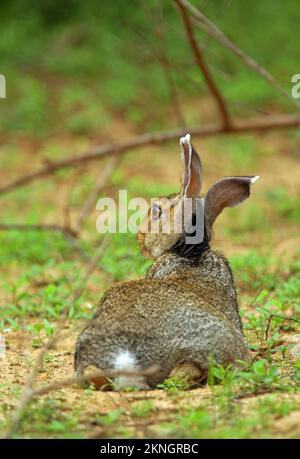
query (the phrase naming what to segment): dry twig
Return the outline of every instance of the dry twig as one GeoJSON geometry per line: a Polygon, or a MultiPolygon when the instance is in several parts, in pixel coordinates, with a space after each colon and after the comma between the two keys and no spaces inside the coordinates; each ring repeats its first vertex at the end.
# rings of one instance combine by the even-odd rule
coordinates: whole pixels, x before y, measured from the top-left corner
{"type": "Polygon", "coordinates": [[[95,269],[99,261],[103,255],[109,241],[110,240],[105,238],[96,255],[89,265],[83,278],[77,288],[73,291],[67,304],[63,311],[60,323],[52,335],[40,351],[29,374],[24,387],[18,404],[12,413],[10,426],[5,438],[10,438],[17,430],[23,413],[25,408],[35,395],[34,385],[38,374],[42,366],[45,355],[53,346],[56,342],[65,324],[70,308],[75,301],[80,297],[84,290],[87,282],[89,278],[95,269]]]}
{"type": "MultiPolygon", "coordinates": [[[[147,376],[155,374],[159,370],[155,367],[152,367],[144,370],[134,371],[105,371],[97,370],[91,371],[86,373],[84,377],[86,381],[92,381],[99,377],[113,378],[119,376],[147,376]]],[[[73,384],[82,384],[82,379],[76,375],[74,376],[59,379],[48,384],[37,388],[33,391],[32,396],[33,397],[44,395],[50,392],[69,386],[73,384]]]]}
{"type": "MultiPolygon", "coordinates": [[[[170,101],[173,106],[176,119],[178,125],[184,127],[186,124],[184,114],[182,110],[178,93],[174,79],[173,74],[172,66],[167,54],[165,35],[165,26],[163,10],[163,5],[160,3],[157,4],[156,14],[151,14],[150,8],[146,1],[142,1],[141,5],[149,22],[155,24],[155,33],[159,40],[159,47],[155,46],[155,48],[150,50],[160,64],[163,70],[170,97],[170,101]]],[[[150,44],[148,40],[147,46],[149,51],[150,44]]]]}
{"type": "Polygon", "coordinates": [[[268,320],[265,333],[265,341],[267,341],[269,336],[269,332],[272,319],[275,318],[279,318],[283,320],[295,322],[299,324],[300,324],[300,320],[298,320],[292,317],[280,316],[282,315],[274,314],[273,313],[269,316],[268,320]]]}
{"type": "Polygon", "coordinates": [[[222,125],[207,125],[203,127],[185,128],[181,128],[136,136],[132,139],[118,144],[108,144],[92,148],[84,153],[70,158],[55,162],[42,167],[38,170],[29,174],[21,176],[0,188],[0,194],[6,193],[32,182],[47,176],[54,174],[58,170],[77,166],[81,164],[101,159],[112,154],[119,155],[126,153],[127,151],[137,149],[144,146],[155,145],[160,145],[169,141],[176,140],[188,132],[195,137],[205,137],[223,134],[240,134],[250,132],[264,132],[272,129],[293,128],[300,126],[300,115],[289,115],[260,116],[243,120],[232,120],[230,126],[225,129],[222,125]]]}
{"type": "Polygon", "coordinates": [[[257,73],[275,88],[275,89],[286,97],[295,105],[299,108],[300,104],[296,99],[292,98],[290,94],[278,84],[274,77],[263,67],[238,47],[199,10],[195,7],[187,0],[174,0],[180,4],[182,8],[189,12],[194,18],[194,22],[205,32],[236,55],[242,62],[257,73]]]}
{"type": "Polygon", "coordinates": [[[202,53],[202,51],[196,40],[194,35],[191,21],[185,7],[180,0],[175,0],[177,4],[183,20],[186,31],[187,37],[189,41],[191,47],[197,64],[199,66],[200,70],[204,77],[208,87],[218,106],[222,119],[225,131],[230,125],[230,119],[228,111],[225,102],[221,93],[215,83],[209,71],[202,53]]]}
{"type": "Polygon", "coordinates": [[[105,166],[98,177],[95,183],[94,187],[90,193],[87,197],[82,207],[74,230],[77,235],[79,234],[86,218],[90,213],[93,209],[98,197],[99,193],[106,185],[107,181],[114,171],[120,159],[115,156],[113,156],[105,166]]]}

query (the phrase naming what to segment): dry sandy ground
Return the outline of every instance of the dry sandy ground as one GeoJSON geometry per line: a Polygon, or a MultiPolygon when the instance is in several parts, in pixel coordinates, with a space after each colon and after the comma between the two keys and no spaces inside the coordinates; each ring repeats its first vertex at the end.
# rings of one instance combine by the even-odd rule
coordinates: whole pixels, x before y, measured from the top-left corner
{"type": "MultiPolygon", "coordinates": [[[[123,422],[127,432],[139,437],[157,437],[161,435],[159,423],[167,423],[173,419],[173,414],[179,412],[181,408],[188,408],[199,407],[203,402],[210,403],[212,396],[211,388],[203,387],[171,396],[163,390],[144,391],[125,393],[92,391],[88,393],[78,386],[74,384],[43,396],[44,398],[50,396],[58,401],[60,409],[68,411],[70,407],[77,406],[80,412],[80,422],[79,429],[88,437],[107,437],[115,434],[114,427],[96,425],[94,421],[95,415],[107,415],[113,410],[122,409],[125,418],[123,422]],[[151,399],[153,408],[147,416],[136,418],[131,416],[132,410],[137,403],[151,399]]],[[[32,337],[21,332],[6,334],[8,346],[6,358],[1,360],[0,383],[10,383],[0,398],[0,404],[5,403],[12,408],[16,400],[11,391],[13,385],[23,385],[28,375],[28,369],[40,351],[32,349],[31,342],[32,337]]],[[[37,385],[46,384],[54,380],[70,376],[73,371],[73,353],[75,341],[78,330],[66,328],[61,336],[65,338],[56,344],[56,348],[50,351],[52,359],[44,364],[42,369],[37,378],[37,385]]],[[[272,426],[268,430],[274,437],[300,437],[300,408],[287,415],[275,417],[272,426]]],[[[255,412],[258,402],[271,394],[255,395],[250,395],[238,401],[241,414],[255,412]]],[[[279,394],[275,397],[280,401],[286,399],[295,403],[295,406],[300,406],[300,394],[279,394]]],[[[289,341],[294,338],[290,336],[289,341]]],[[[260,429],[258,425],[258,433],[260,429]]]]}

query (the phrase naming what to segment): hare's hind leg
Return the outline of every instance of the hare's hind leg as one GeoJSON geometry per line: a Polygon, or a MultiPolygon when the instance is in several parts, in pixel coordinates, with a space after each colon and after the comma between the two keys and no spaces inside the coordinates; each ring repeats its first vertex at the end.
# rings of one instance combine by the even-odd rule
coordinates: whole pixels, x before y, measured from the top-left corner
{"type": "Polygon", "coordinates": [[[199,386],[204,379],[206,379],[206,374],[204,374],[196,364],[192,362],[185,362],[185,363],[178,365],[172,370],[170,374],[170,378],[178,378],[181,380],[186,381],[187,385],[189,389],[195,387],[199,386]]]}
{"type": "Polygon", "coordinates": [[[96,367],[92,365],[90,365],[83,370],[79,368],[76,371],[79,383],[82,387],[86,387],[92,384],[96,387],[94,388],[104,391],[112,390],[113,389],[112,385],[112,381],[96,367]]]}

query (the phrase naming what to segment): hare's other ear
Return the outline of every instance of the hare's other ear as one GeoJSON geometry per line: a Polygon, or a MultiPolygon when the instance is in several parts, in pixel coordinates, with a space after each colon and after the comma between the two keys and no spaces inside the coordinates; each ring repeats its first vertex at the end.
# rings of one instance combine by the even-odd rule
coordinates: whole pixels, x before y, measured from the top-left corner
{"type": "Polygon", "coordinates": [[[180,143],[182,151],[182,157],[184,165],[184,169],[183,173],[182,180],[181,196],[189,198],[197,198],[200,194],[202,182],[202,169],[200,157],[196,151],[193,147],[190,140],[190,135],[188,134],[180,139],[180,143]]]}
{"type": "Polygon", "coordinates": [[[259,179],[259,176],[243,176],[239,177],[226,177],[216,182],[208,191],[205,196],[204,204],[206,227],[209,233],[215,220],[225,207],[233,207],[239,204],[249,197],[250,193],[250,187],[255,181],[259,179]]]}

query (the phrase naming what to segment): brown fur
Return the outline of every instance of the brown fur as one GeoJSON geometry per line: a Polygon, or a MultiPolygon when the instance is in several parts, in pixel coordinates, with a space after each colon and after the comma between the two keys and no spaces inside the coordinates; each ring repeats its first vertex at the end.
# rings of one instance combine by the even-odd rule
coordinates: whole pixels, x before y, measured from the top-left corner
{"type": "MultiPolygon", "coordinates": [[[[81,375],[89,364],[106,371],[115,369],[120,353],[132,356],[134,369],[139,370],[155,367],[159,368],[156,374],[135,380],[133,384],[141,388],[153,387],[178,370],[193,368],[199,370],[192,373],[200,380],[206,375],[211,362],[225,366],[238,360],[245,360],[248,356],[247,346],[243,334],[234,282],[230,267],[225,257],[220,253],[210,249],[207,235],[212,233],[210,227],[206,229],[204,240],[196,246],[185,247],[184,234],[162,234],[161,230],[156,234],[149,233],[148,222],[143,222],[138,238],[143,253],[151,256],[155,261],[145,279],[122,283],[109,289],[102,300],[94,317],[79,337],[76,348],[75,365],[76,371],[81,375]]],[[[182,193],[171,198],[171,219],[175,218],[184,198],[182,193]]],[[[191,178],[196,180],[201,171],[200,161],[195,161],[196,167],[191,178]]],[[[209,211],[213,213],[213,196],[211,192],[209,211]]],[[[196,185],[190,181],[191,190],[198,189],[196,185]]],[[[158,199],[157,204],[163,208],[164,201],[158,199]]],[[[194,156],[197,152],[190,150],[194,156]]],[[[248,186],[252,183],[250,176],[248,186]]]]}

